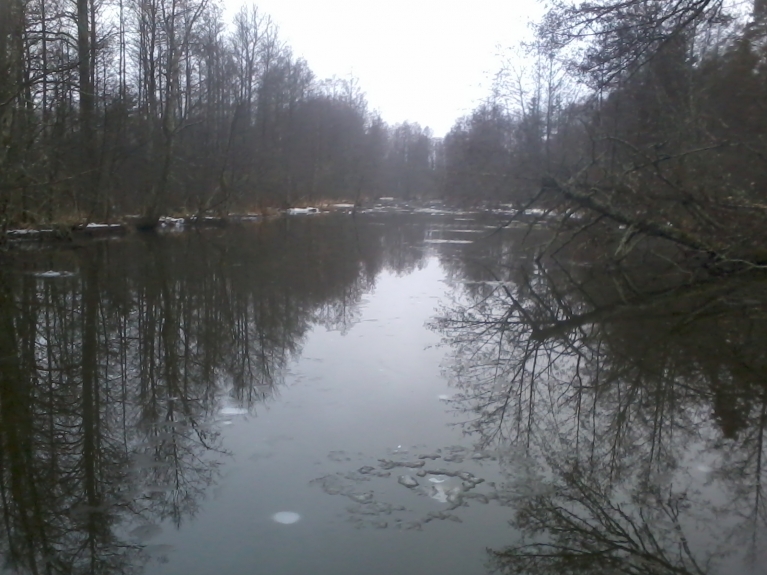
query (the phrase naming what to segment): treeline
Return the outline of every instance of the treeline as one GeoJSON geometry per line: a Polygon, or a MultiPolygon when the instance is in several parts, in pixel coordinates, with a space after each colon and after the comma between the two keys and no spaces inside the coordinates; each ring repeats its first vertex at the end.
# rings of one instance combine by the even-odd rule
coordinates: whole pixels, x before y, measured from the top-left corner
{"type": "Polygon", "coordinates": [[[764,225],[767,208],[767,120],[763,103],[767,101],[767,2],[742,3],[723,0],[601,0],[597,2],[556,1],[536,28],[535,40],[523,48],[524,59],[515,58],[498,75],[493,95],[468,117],[459,121],[444,140],[445,197],[465,203],[508,202],[564,218],[578,234],[587,226],[591,233],[606,226],[624,231],[617,247],[623,253],[642,238],[652,236],[721,261],[741,260],[753,265],[766,261],[764,225]]]}
{"type": "Polygon", "coordinates": [[[227,23],[218,0],[3,0],[0,4],[0,227],[61,219],[106,220],[124,214],[142,214],[150,221],[172,211],[225,213],[229,211],[286,206],[319,198],[354,200],[373,195],[412,196],[431,186],[435,146],[430,131],[412,123],[390,127],[368,107],[363,93],[355,80],[318,80],[304,60],[296,57],[280,38],[276,24],[254,5],[245,6],[227,23]]]}

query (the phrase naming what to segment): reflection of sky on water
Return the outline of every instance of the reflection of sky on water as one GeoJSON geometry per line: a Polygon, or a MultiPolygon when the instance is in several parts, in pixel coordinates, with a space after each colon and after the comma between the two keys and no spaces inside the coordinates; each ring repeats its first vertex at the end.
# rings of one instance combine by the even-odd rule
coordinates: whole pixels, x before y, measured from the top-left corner
{"type": "MultiPolygon", "coordinates": [[[[391,573],[396,572],[484,573],[485,548],[503,549],[520,535],[507,524],[520,511],[530,520],[560,508],[577,509],[584,520],[622,519],[616,507],[655,534],[672,534],[676,514],[694,555],[724,541],[743,541],[750,524],[763,529],[759,481],[761,374],[759,287],[725,285],[723,305],[716,282],[659,299],[642,299],[639,315],[629,317],[630,301],[578,320],[611,296],[612,283],[598,277],[587,297],[536,265],[518,246],[518,230],[472,237],[475,243],[450,245],[425,241],[467,237],[472,224],[442,216],[361,214],[356,218],[295,218],[212,233],[132,238],[70,252],[33,254],[38,272],[0,268],[0,287],[15,295],[14,306],[0,306],[0,319],[10,326],[39,326],[35,344],[14,349],[0,336],[0,360],[36,385],[0,386],[0,406],[16,406],[0,419],[4,445],[23,443],[33,465],[7,465],[0,480],[31,489],[2,507],[11,532],[42,552],[44,538],[66,534],[74,549],[92,533],[111,533],[102,547],[86,547],[103,557],[123,553],[104,573],[147,562],[146,574],[233,572],[391,573]],[[544,337],[530,337],[531,318],[538,322],[544,337]],[[31,513],[39,527],[29,532],[23,513],[31,513]],[[700,298],[707,304],[698,314],[689,314],[700,298]],[[582,508],[585,494],[593,494],[589,513],[582,508]],[[34,362],[21,351],[37,348],[34,362]],[[43,495],[37,508],[23,507],[43,495]]],[[[591,272],[574,261],[570,278],[591,272]]],[[[609,524],[594,532],[611,534],[609,524]]]]}
{"type": "MultiPolygon", "coordinates": [[[[236,572],[255,564],[262,570],[289,574],[304,569],[320,574],[357,574],[362,565],[368,574],[410,572],[414,565],[443,572],[484,573],[485,546],[503,542],[507,516],[498,505],[488,513],[477,505],[467,509],[461,520],[474,526],[471,533],[462,534],[458,523],[445,516],[422,531],[403,529],[433,513],[445,512],[448,490],[415,475],[420,468],[381,470],[379,458],[410,460],[443,446],[464,442],[459,429],[448,427],[452,420],[438,396],[450,394],[440,369],[445,350],[438,346],[439,336],[425,327],[437,304],[432,296],[445,294],[444,270],[434,257],[410,274],[381,273],[371,291],[365,294],[358,321],[342,333],[317,326],[306,335],[301,354],[288,368],[289,372],[279,398],[256,418],[237,420],[226,429],[224,443],[233,453],[234,464],[230,465],[215,502],[205,505],[196,519],[172,537],[176,549],[165,566],[158,566],[156,573],[205,573],[217,567],[219,557],[226,557],[229,568],[236,572]],[[283,533],[271,528],[275,508],[291,509],[302,518],[283,533]],[[313,480],[340,473],[333,492],[343,491],[343,497],[327,497],[313,480]],[[415,477],[425,490],[416,493],[396,481],[403,474],[415,477]],[[228,535],[210,538],[210,525],[228,535]],[[367,464],[377,473],[360,474],[367,464]]],[[[440,462],[428,459],[429,467],[437,468],[440,462]]]]}

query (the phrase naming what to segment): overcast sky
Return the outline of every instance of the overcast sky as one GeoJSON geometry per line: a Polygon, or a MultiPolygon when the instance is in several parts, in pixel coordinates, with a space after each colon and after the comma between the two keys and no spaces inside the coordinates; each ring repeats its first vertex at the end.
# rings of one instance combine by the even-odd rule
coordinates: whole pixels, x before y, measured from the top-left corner
{"type": "MultiPolygon", "coordinates": [[[[499,55],[503,48],[516,45],[523,36],[529,34],[527,22],[542,11],[541,3],[535,0],[321,0],[256,0],[256,4],[278,24],[282,38],[293,48],[295,55],[305,57],[314,73],[321,78],[353,75],[359,79],[371,108],[379,111],[386,122],[412,121],[431,128],[437,136],[445,135],[457,118],[470,112],[481,99],[488,95],[492,76],[500,65],[499,55]]],[[[225,0],[231,14],[238,9],[243,0],[225,0]]]]}

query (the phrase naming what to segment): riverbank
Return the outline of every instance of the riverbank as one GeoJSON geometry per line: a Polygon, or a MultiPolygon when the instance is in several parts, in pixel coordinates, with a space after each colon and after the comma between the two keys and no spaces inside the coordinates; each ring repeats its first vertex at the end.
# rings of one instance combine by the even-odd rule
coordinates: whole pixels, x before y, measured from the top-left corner
{"type": "Polygon", "coordinates": [[[292,215],[306,215],[327,213],[352,212],[356,206],[352,203],[332,203],[319,203],[314,206],[299,207],[282,210],[274,209],[262,210],[258,212],[232,213],[225,216],[204,216],[194,215],[162,216],[151,220],[143,216],[133,215],[122,216],[107,222],[92,221],[66,222],[54,222],[43,225],[31,226],[12,226],[3,233],[0,229],[0,245],[5,245],[22,242],[63,242],[81,239],[118,237],[137,232],[171,232],[204,227],[224,227],[233,224],[258,221],[292,215]]]}
{"type": "Polygon", "coordinates": [[[151,220],[137,215],[126,215],[109,222],[95,222],[57,223],[41,226],[12,228],[0,235],[0,247],[32,243],[53,243],[119,237],[134,233],[176,233],[186,230],[204,228],[221,228],[238,224],[262,221],[284,217],[311,217],[333,214],[358,215],[392,213],[406,213],[437,216],[454,215],[484,214],[488,217],[513,220],[522,225],[546,225],[553,215],[536,209],[520,213],[508,204],[474,206],[468,208],[449,204],[439,200],[409,201],[388,197],[383,197],[361,204],[343,201],[331,202],[320,202],[282,209],[271,208],[257,212],[233,213],[223,216],[176,215],[160,217],[151,220]]]}

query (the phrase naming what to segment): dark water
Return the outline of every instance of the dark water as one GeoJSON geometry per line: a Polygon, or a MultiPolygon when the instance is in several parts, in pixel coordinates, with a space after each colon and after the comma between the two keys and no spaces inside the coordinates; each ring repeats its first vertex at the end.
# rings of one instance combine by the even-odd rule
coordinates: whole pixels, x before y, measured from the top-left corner
{"type": "Polygon", "coordinates": [[[193,574],[223,573],[344,574],[622,573],[681,574],[764,573],[767,562],[767,505],[764,498],[767,415],[766,280],[761,276],[693,280],[658,262],[607,274],[583,252],[562,262],[532,257],[548,236],[520,228],[492,231],[497,222],[477,215],[424,213],[315,216],[163,236],[139,236],[54,249],[17,250],[3,257],[0,284],[0,547],[7,572],[193,574]]]}

